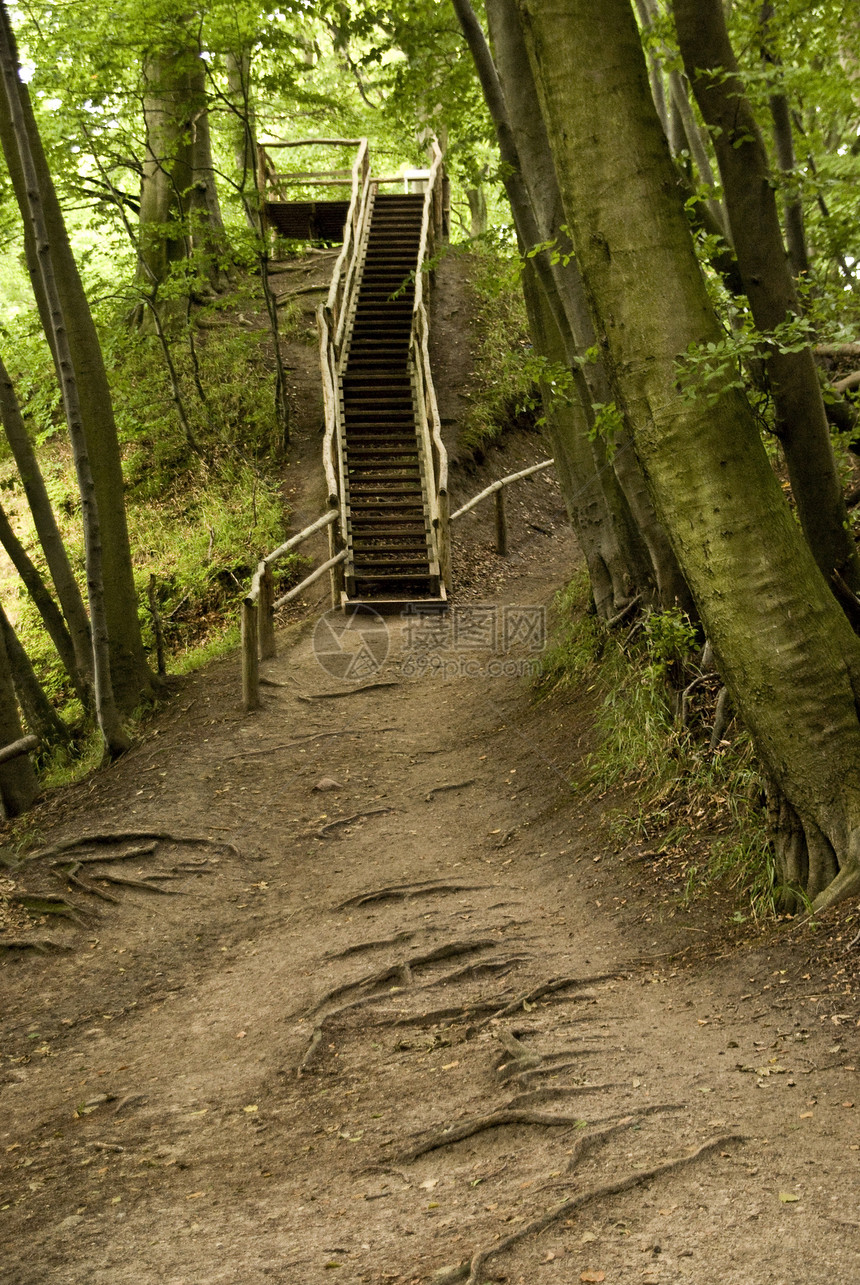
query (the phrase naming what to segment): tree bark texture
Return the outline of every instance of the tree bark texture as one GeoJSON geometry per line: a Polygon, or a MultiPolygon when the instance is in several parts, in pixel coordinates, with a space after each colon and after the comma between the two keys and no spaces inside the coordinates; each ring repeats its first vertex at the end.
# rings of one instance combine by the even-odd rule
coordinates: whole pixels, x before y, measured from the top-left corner
{"type": "Polygon", "coordinates": [[[26,428],[12,382],[0,358],[0,418],[24,488],[37,534],[71,638],[78,673],[85,687],[92,684],[92,655],[89,622],[80,589],[73,573],[32,443],[26,428]]]}
{"type": "Polygon", "coordinates": [[[860,643],[836,604],[793,519],[768,460],[749,405],[738,389],[722,389],[716,405],[685,395],[678,382],[678,360],[691,343],[717,342],[722,334],[695,257],[663,130],[653,107],[639,34],[627,0],[519,0],[574,245],[617,397],[635,428],[635,444],[659,513],[692,590],[724,680],[766,767],[801,820],[809,850],[825,841],[838,874],[824,889],[825,865],[817,859],[805,889],[820,908],[860,888],[860,728],[856,703],[860,688],[860,643]]]}
{"type": "MultiPolygon", "coordinates": [[[[22,755],[0,764],[0,799],[5,817],[16,817],[32,805],[39,793],[36,775],[28,755],[22,755]]],[[[8,745],[22,738],[23,734],[3,633],[0,629],[0,747],[8,745]]]]}
{"type": "Polygon", "coordinates": [[[5,645],[15,692],[27,726],[28,730],[46,744],[68,742],[69,733],[44,691],[29,657],[7,615],[0,604],[0,630],[5,645]]]}
{"type": "MultiPolygon", "coordinates": [[[[64,304],[55,263],[57,256],[52,243],[44,202],[47,188],[53,193],[53,186],[44,182],[45,174],[40,172],[32,136],[38,138],[31,112],[24,111],[30,104],[19,76],[17,51],[5,8],[0,4],[0,114],[7,119],[16,158],[23,178],[26,199],[21,212],[31,229],[43,295],[50,322],[49,336],[60,379],[64,409],[72,446],[82,510],[93,649],[93,667],[96,714],[109,753],[117,754],[130,745],[121,725],[111,679],[109,642],[105,604],[101,527],[98,504],[81,408],[80,391],[69,335],[81,318],[64,304]]],[[[83,309],[89,319],[89,308],[83,309]]]]}
{"type": "MultiPolygon", "coordinates": [[[[673,8],[681,51],[698,105],[713,137],[723,184],[734,246],[756,327],[766,333],[802,314],[782,237],[773,184],[762,136],[746,96],[726,30],[721,0],[675,0],[673,8]]],[[[827,580],[835,569],[856,593],[860,590],[860,564],[850,530],[812,350],[807,347],[799,352],[771,352],[766,365],[774,402],[776,432],[782,445],[798,513],[811,549],[827,580]]]]}
{"type": "MultiPolygon", "coordinates": [[[[608,619],[636,592],[648,593],[654,580],[648,554],[618,480],[598,442],[592,441],[594,425],[593,396],[579,360],[585,350],[572,329],[571,316],[576,314],[576,302],[565,298],[578,282],[575,266],[566,277],[547,248],[537,249],[558,234],[566,248],[560,228],[558,191],[548,147],[540,156],[536,145],[530,153],[532,164],[543,169],[532,185],[543,193],[540,215],[526,181],[512,119],[486,39],[468,0],[452,0],[472,55],[496,132],[505,173],[504,182],[523,254],[527,254],[524,288],[537,351],[570,369],[575,389],[567,405],[552,407],[553,394],[545,383],[543,391],[566,507],[584,542],[583,551],[590,569],[597,577],[592,586],[598,613],[608,619]]],[[[527,64],[519,70],[530,75],[527,64]]]]}
{"type": "MultiPolygon", "coordinates": [[[[60,207],[38,135],[26,86],[19,81],[14,72],[17,96],[36,173],[51,249],[56,283],[65,314],[75,320],[66,333],[79,392],[80,408],[103,536],[103,573],[112,683],[119,709],[130,712],[154,692],[143,649],[124,502],[124,486],[116,425],[101,348],[69,242],[60,207]]],[[[58,355],[52,340],[51,310],[44,290],[35,236],[29,216],[24,217],[25,246],[28,268],[43,328],[51,345],[58,376],[62,379],[58,355]]],[[[0,110],[0,142],[21,212],[28,210],[28,192],[9,112],[0,110]]],[[[11,26],[4,11],[0,16],[5,43],[12,49],[13,66],[18,69],[11,26]]]]}
{"type": "Polygon", "coordinates": [[[202,265],[212,285],[217,285],[220,278],[218,256],[224,247],[224,227],[214,176],[204,66],[196,44],[151,55],[145,63],[143,108],[146,142],[141,184],[138,285],[149,293],[166,279],[171,265],[187,259],[194,248],[200,248],[210,260],[202,265]]]}
{"type": "MultiPolygon", "coordinates": [[[[537,106],[537,92],[515,0],[488,0],[486,7],[496,66],[504,89],[504,102],[525,185],[533,207],[540,240],[555,242],[556,252],[550,265],[569,331],[567,360],[580,383],[584,380],[583,398],[587,405],[609,405],[613,397],[601,357],[586,361],[586,355],[596,353],[596,336],[576,260],[565,229],[565,214],[545,124],[537,106]]],[[[595,443],[598,453],[595,462],[601,476],[606,500],[636,593],[647,589],[649,579],[656,589],[657,602],[664,607],[678,605],[691,613],[695,608],[671,546],[657,518],[631,442],[630,426],[626,425],[608,451],[602,442],[595,443]],[[611,452],[612,470],[603,468],[611,452]]],[[[593,437],[593,420],[586,426],[593,437]]]]}

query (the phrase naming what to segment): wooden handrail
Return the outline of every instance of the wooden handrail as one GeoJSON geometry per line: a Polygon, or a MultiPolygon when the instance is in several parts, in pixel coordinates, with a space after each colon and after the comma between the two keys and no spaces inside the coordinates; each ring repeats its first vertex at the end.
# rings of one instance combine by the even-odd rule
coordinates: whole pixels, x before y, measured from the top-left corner
{"type": "Polygon", "coordinates": [[[452,522],[469,511],[486,498],[514,482],[548,468],[554,464],[554,459],[550,458],[498,480],[493,483],[471,499],[464,505],[451,515],[452,522]]]}

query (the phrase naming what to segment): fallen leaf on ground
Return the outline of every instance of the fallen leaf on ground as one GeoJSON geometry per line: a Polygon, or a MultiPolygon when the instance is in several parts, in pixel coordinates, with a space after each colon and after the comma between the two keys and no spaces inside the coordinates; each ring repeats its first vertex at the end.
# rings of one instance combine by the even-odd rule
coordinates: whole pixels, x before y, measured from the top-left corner
{"type": "Polygon", "coordinates": [[[580,1281],[582,1282],[597,1283],[605,1281],[605,1273],[602,1271],[584,1271],[580,1276],[580,1281]]]}
{"type": "Polygon", "coordinates": [[[779,1192],[779,1200],[783,1203],[792,1203],[797,1202],[801,1199],[798,1194],[787,1192],[779,1192]]]}

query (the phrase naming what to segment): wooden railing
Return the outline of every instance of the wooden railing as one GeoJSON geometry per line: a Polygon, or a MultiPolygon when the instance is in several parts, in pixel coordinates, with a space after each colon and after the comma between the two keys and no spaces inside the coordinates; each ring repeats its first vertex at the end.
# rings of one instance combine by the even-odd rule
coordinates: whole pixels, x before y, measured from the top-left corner
{"type": "Polygon", "coordinates": [[[454,522],[490,496],[495,496],[496,539],[496,550],[502,556],[506,556],[508,545],[507,516],[505,498],[505,488],[514,482],[542,471],[554,465],[554,459],[550,458],[498,480],[473,497],[450,516],[450,522],[454,522]]]}
{"type": "Polygon", "coordinates": [[[308,538],[325,528],[331,529],[338,517],[338,510],[331,510],[260,560],[248,593],[241,603],[241,661],[243,710],[247,712],[260,707],[259,685],[259,660],[276,656],[274,621],[274,611],[291,601],[328,571],[345,559],[347,550],[341,549],[313,571],[298,584],[276,599],[274,593],[274,581],[272,566],[276,561],[295,549],[308,538]]]}
{"type": "Polygon", "coordinates": [[[440,577],[447,592],[451,591],[451,563],[447,452],[442,440],[441,424],[431,371],[428,339],[429,329],[424,297],[424,272],[431,271],[437,250],[444,234],[443,187],[443,154],[437,140],[433,137],[431,165],[427,177],[416,274],[410,347],[410,363],[418,421],[418,428],[422,438],[428,498],[435,551],[440,577]]]}

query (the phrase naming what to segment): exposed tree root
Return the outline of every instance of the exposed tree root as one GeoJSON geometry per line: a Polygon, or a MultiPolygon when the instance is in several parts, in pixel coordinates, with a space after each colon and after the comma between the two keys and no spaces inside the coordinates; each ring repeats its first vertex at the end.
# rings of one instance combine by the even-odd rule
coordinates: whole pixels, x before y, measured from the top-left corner
{"type": "Polygon", "coordinates": [[[329,832],[370,816],[393,812],[394,807],[381,807],[367,810],[342,818],[330,822],[312,833],[315,838],[326,839],[331,837],[329,832]]]}
{"type": "Polygon", "coordinates": [[[264,756],[314,740],[339,737],[348,735],[379,734],[403,729],[393,726],[369,728],[347,728],[336,731],[327,731],[314,733],[299,737],[287,742],[260,748],[248,749],[225,757],[223,761],[232,761],[237,759],[264,756]]]}
{"type": "Polygon", "coordinates": [[[449,984],[453,984],[482,972],[502,974],[518,964],[529,961],[530,956],[524,955],[511,955],[478,960],[419,988],[424,990],[449,984]]]}
{"type": "Polygon", "coordinates": [[[547,1103],[562,1097],[572,1097],[585,1096],[595,1093],[606,1091],[620,1087],[617,1083],[601,1083],[572,1086],[561,1086],[529,1091],[519,1094],[507,1104],[509,1109],[520,1109],[532,1107],[547,1103]]]}
{"type": "Polygon", "coordinates": [[[431,802],[434,796],[439,793],[461,789],[472,785],[476,783],[476,778],[472,778],[459,782],[445,784],[432,788],[425,796],[425,802],[431,802]]]}
{"type": "Polygon", "coordinates": [[[18,892],[11,895],[10,900],[31,914],[39,916],[49,914],[59,915],[69,919],[81,926],[86,926],[86,916],[94,913],[83,906],[58,895],[18,892]]]}
{"type": "Polygon", "coordinates": [[[75,863],[74,867],[68,866],[62,869],[54,868],[52,872],[57,878],[63,878],[72,885],[85,893],[113,904],[120,904],[120,899],[81,878],[77,872],[80,867],[80,863],[75,863]]]}
{"type": "MultiPolygon", "coordinates": [[[[84,835],[58,843],[29,855],[28,860],[42,859],[55,857],[78,848],[86,848],[137,841],[169,842],[178,844],[205,845],[225,850],[237,857],[240,855],[237,848],[229,842],[201,836],[177,836],[168,832],[144,831],[129,831],[110,834],[96,834],[84,835]]],[[[107,859],[95,857],[84,858],[78,859],[101,860],[107,859]]],[[[125,859],[121,855],[110,859],[114,860],[125,859]]]]}
{"type": "Polygon", "coordinates": [[[529,1125],[559,1127],[586,1127],[588,1122],[577,1116],[557,1114],[535,1110],[505,1107],[485,1115],[471,1118],[438,1131],[399,1154],[401,1162],[411,1161],[434,1150],[466,1139],[486,1130],[509,1125],[529,1125]]]}
{"type": "Polygon", "coordinates": [[[160,887],[157,883],[134,879],[103,871],[99,871],[96,877],[103,881],[119,886],[134,888],[163,895],[182,895],[173,889],[160,887]]]}
{"type": "Polygon", "coordinates": [[[73,950],[72,946],[67,943],[58,942],[51,938],[23,937],[18,938],[0,937],[0,950],[26,950],[31,949],[42,953],[52,950],[73,950]]]}
{"type": "MultiPolygon", "coordinates": [[[[503,1078],[515,1080],[525,1084],[539,1077],[582,1069],[579,1063],[572,1061],[566,1062],[546,1063],[539,1066],[526,1068],[503,1078]]],[[[577,1056],[594,1055],[610,1051],[615,1051],[605,1048],[577,1051],[577,1056]]]]}
{"type": "MultiPolygon", "coordinates": [[[[567,977],[550,979],[518,997],[476,1025],[473,1029],[479,1030],[493,1020],[497,1020],[515,1013],[525,1005],[534,1003],[561,990],[576,986],[588,986],[596,982],[618,978],[618,973],[605,973],[581,978],[567,977]]],[[[587,990],[568,998],[576,1001],[597,999],[596,992],[587,990]]]]}
{"type": "Polygon", "coordinates": [[[56,868],[62,868],[69,865],[79,867],[84,864],[102,863],[107,864],[114,862],[139,859],[153,854],[158,846],[158,842],[152,842],[147,844],[138,846],[118,854],[92,853],[76,853],[72,860],[66,859],[52,862],[52,866],[56,868]]]}
{"type": "Polygon", "coordinates": [[[471,1003],[441,1008],[415,1015],[399,1016],[394,1025],[428,1027],[446,1022],[450,1025],[464,1024],[471,1021],[475,1016],[485,1013],[494,1013],[498,1008],[498,996],[491,999],[478,999],[471,1003]]]}
{"type": "Polygon", "coordinates": [[[335,952],[326,952],[323,956],[323,960],[330,961],[347,958],[352,955],[386,947],[405,943],[413,938],[416,934],[411,931],[404,930],[390,937],[357,943],[335,952]]]}
{"type": "Polygon", "coordinates": [[[346,690],[322,693],[300,694],[296,698],[303,702],[308,703],[320,700],[335,699],[352,696],[359,693],[386,688],[397,687],[402,683],[392,680],[365,684],[346,690]]]}
{"type": "Polygon", "coordinates": [[[314,1011],[318,1012],[327,1004],[352,990],[367,987],[376,987],[395,980],[407,985],[411,980],[411,971],[415,968],[434,963],[441,960],[485,949],[498,944],[496,938],[478,938],[467,941],[456,941],[443,944],[421,954],[367,974],[351,982],[344,983],[327,992],[316,1005],[314,1011]]]}
{"type": "Polygon", "coordinates": [[[398,884],[386,886],[353,896],[340,903],[335,909],[342,910],[387,900],[407,900],[413,897],[465,891],[484,890],[489,885],[472,885],[439,881],[428,881],[426,882],[398,884]]]}
{"type": "Polygon", "coordinates": [[[502,1253],[526,1237],[539,1233],[560,1219],[597,1200],[617,1195],[693,1163],[715,1151],[730,1144],[746,1141],[741,1134],[723,1134],[710,1139],[694,1151],[685,1155],[580,1193],[558,1204],[487,1248],[479,1251],[470,1259],[450,1268],[444,1268],[431,1278],[432,1285],[451,1285],[464,1280],[470,1285],[478,1285],[483,1279],[484,1269],[489,1259],[502,1253]]]}

